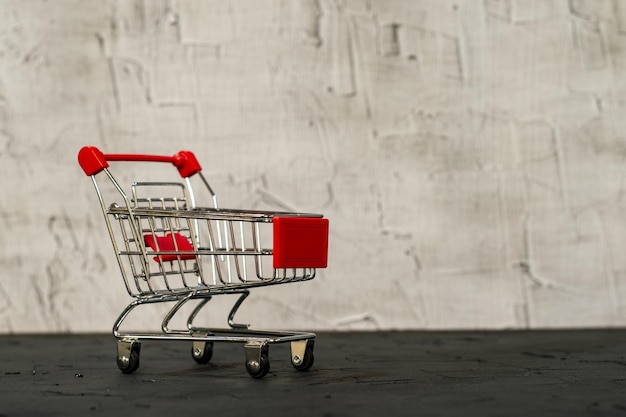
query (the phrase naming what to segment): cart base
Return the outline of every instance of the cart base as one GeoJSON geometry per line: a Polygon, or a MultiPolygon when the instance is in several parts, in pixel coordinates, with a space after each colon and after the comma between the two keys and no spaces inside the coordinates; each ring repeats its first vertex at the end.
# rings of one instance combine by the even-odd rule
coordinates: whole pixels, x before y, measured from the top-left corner
{"type": "Polygon", "coordinates": [[[117,334],[117,366],[123,373],[128,374],[135,372],[139,367],[141,344],[141,340],[159,340],[192,341],[191,356],[198,364],[207,364],[212,357],[214,342],[220,342],[243,343],[245,358],[245,367],[250,376],[254,378],[263,378],[270,370],[269,351],[269,345],[277,343],[290,343],[292,366],[299,371],[307,371],[313,364],[314,360],[313,351],[316,337],[314,333],[304,332],[256,331],[245,329],[217,329],[195,328],[187,333],[151,333],[117,334]]]}

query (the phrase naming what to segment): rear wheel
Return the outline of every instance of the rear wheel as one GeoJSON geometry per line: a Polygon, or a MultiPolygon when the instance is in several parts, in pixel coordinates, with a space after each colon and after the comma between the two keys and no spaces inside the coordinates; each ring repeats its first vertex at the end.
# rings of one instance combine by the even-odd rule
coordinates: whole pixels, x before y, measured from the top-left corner
{"type": "Polygon", "coordinates": [[[211,360],[213,353],[213,342],[194,342],[191,351],[192,357],[197,363],[202,364],[207,364],[211,360]]]}
{"type": "Polygon", "coordinates": [[[140,343],[134,342],[129,344],[129,346],[118,346],[118,350],[117,365],[120,370],[125,374],[129,374],[134,372],[138,369],[140,362],[140,343]]]}

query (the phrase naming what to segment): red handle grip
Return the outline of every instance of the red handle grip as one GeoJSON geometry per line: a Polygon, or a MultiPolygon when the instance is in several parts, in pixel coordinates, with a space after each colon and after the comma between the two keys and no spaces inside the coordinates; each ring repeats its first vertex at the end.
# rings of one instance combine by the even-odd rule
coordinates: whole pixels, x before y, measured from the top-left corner
{"type": "Polygon", "coordinates": [[[143,154],[103,154],[98,148],[91,146],[85,146],[78,152],[78,161],[85,174],[89,176],[97,174],[109,166],[108,161],[115,161],[146,162],[163,162],[172,163],[178,170],[181,176],[185,178],[194,175],[202,169],[194,154],[190,151],[180,151],[172,156],[147,155],[143,154]]]}

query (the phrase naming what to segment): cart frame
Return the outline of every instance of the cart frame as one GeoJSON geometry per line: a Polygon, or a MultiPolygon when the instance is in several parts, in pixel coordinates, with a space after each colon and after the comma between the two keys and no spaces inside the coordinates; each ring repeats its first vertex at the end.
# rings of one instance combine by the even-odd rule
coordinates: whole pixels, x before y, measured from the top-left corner
{"type": "Polygon", "coordinates": [[[87,146],[79,150],[78,161],[86,175],[91,177],[127,292],[134,300],[126,306],[113,325],[113,334],[117,339],[117,365],[124,374],[138,370],[142,340],[192,341],[192,358],[200,364],[211,360],[214,342],[243,343],[246,369],[253,378],[262,378],[269,370],[269,344],[290,342],[292,366],[301,371],[308,370],[314,362],[313,351],[316,335],[310,332],[251,330],[250,325],[235,323],[235,315],[253,288],[315,279],[316,269],[327,267],[328,237],[328,221],[321,214],[223,209],[219,208],[216,195],[201,171],[201,167],[192,151],[181,151],[172,156],[133,154],[104,154],[97,147],[87,146]],[[185,182],[133,182],[128,193],[109,171],[109,162],[124,162],[160,162],[174,165],[185,182]],[[173,303],[162,319],[160,332],[137,332],[123,331],[122,326],[132,311],[141,306],[156,303],[173,303]],[[193,322],[214,296],[225,294],[238,296],[227,317],[228,328],[197,327],[193,322]],[[188,316],[185,329],[170,329],[170,322],[191,300],[197,303],[188,316]],[[192,177],[198,179],[208,193],[213,207],[198,207],[192,177]],[[145,190],[176,190],[176,195],[144,196],[145,190]],[[109,187],[109,193],[105,192],[101,176],[109,187]],[[272,246],[266,242],[271,234],[272,246]]]}

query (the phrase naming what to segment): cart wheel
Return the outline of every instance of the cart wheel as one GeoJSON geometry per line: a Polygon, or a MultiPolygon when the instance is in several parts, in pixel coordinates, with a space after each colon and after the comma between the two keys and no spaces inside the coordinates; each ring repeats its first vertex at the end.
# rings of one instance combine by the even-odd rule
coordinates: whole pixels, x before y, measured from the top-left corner
{"type": "Polygon", "coordinates": [[[213,353],[213,342],[193,342],[192,349],[191,348],[192,357],[197,363],[202,364],[207,364],[211,360],[213,353]]]}
{"type": "Polygon", "coordinates": [[[128,356],[124,355],[122,356],[118,355],[117,361],[117,365],[120,370],[125,374],[129,374],[134,372],[138,369],[140,362],[140,350],[138,346],[135,345],[131,347],[128,356]]]}
{"type": "Polygon", "coordinates": [[[296,370],[301,371],[305,371],[309,370],[312,366],[314,362],[314,356],[312,347],[307,346],[303,358],[298,355],[292,356],[291,360],[292,364],[296,370]]]}
{"type": "Polygon", "coordinates": [[[260,356],[260,360],[258,362],[254,360],[246,360],[246,369],[249,374],[254,378],[259,379],[264,377],[268,373],[270,368],[270,364],[269,359],[267,353],[262,352],[260,356]]]}

